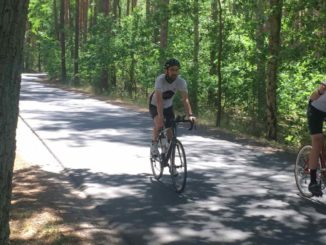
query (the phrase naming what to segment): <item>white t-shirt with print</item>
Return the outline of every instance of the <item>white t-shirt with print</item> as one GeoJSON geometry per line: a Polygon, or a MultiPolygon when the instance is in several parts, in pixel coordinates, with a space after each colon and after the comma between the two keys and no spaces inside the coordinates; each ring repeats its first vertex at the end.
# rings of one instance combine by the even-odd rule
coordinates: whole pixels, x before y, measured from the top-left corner
{"type": "MultiPolygon", "coordinates": [[[[172,106],[174,96],[177,91],[183,91],[188,92],[187,88],[187,84],[186,81],[179,76],[176,79],[176,80],[171,83],[168,83],[165,78],[166,76],[165,74],[161,74],[156,78],[155,83],[155,90],[159,91],[162,93],[163,99],[163,108],[167,108],[172,106]]],[[[156,94],[154,93],[151,99],[151,104],[157,107],[157,103],[156,94]]]]}
{"type": "Polygon", "coordinates": [[[317,109],[323,112],[326,112],[326,93],[323,94],[317,99],[311,102],[311,105],[317,109]]]}

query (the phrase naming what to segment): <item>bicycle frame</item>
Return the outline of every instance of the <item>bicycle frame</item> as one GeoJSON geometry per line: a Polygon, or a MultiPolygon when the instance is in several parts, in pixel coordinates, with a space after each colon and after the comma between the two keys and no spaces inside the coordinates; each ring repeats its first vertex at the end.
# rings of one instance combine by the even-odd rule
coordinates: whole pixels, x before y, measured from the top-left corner
{"type": "Polygon", "coordinates": [[[172,137],[170,141],[169,146],[166,152],[163,156],[163,161],[164,165],[166,165],[172,153],[172,149],[173,149],[176,143],[177,135],[177,124],[181,122],[189,122],[191,125],[189,129],[187,130],[192,130],[193,126],[193,122],[189,120],[185,120],[183,116],[183,118],[177,117],[176,119],[172,121],[172,126],[169,128],[165,128],[160,132],[159,137],[160,139],[160,135],[164,133],[164,131],[166,131],[170,129],[172,129],[172,137]]]}
{"type": "Polygon", "coordinates": [[[159,131],[158,138],[158,142],[161,150],[159,155],[150,158],[151,162],[151,166],[154,177],[158,180],[162,177],[164,167],[168,167],[170,175],[171,176],[173,185],[177,193],[181,193],[184,189],[186,184],[187,174],[187,166],[186,155],[182,144],[177,138],[177,127],[178,123],[183,122],[189,122],[190,126],[189,131],[194,127],[194,122],[189,120],[185,120],[185,116],[183,117],[177,117],[173,120],[170,128],[164,128],[159,131]],[[172,132],[168,134],[167,131],[172,131],[172,132]],[[170,139],[166,139],[169,137],[170,139]],[[167,141],[171,141],[168,143],[167,141]]]}

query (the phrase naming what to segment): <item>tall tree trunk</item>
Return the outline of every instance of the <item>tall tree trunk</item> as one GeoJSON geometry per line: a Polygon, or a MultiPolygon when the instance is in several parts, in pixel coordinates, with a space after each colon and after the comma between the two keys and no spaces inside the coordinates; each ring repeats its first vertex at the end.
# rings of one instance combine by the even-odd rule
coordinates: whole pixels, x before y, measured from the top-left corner
{"type": "Polygon", "coordinates": [[[256,31],[255,35],[256,47],[257,52],[256,53],[256,74],[255,81],[253,85],[254,96],[256,101],[256,107],[255,114],[256,116],[255,121],[257,120],[261,122],[265,122],[266,120],[265,111],[266,113],[266,84],[265,80],[266,60],[265,43],[264,45],[265,37],[265,32],[264,27],[265,23],[264,18],[264,4],[265,0],[257,0],[256,3],[255,15],[256,21],[256,31]]]}
{"type": "Polygon", "coordinates": [[[4,0],[0,2],[0,244],[9,244],[9,236],[10,232],[9,223],[9,217],[12,192],[12,183],[13,169],[16,147],[16,132],[18,113],[18,107],[22,65],[23,67],[23,50],[24,36],[27,14],[28,0],[24,1],[18,0],[4,0]]]}
{"type": "Polygon", "coordinates": [[[194,113],[198,113],[198,95],[197,97],[198,90],[199,70],[199,60],[198,62],[199,50],[200,41],[199,38],[199,2],[198,0],[194,0],[193,13],[194,34],[194,38],[193,59],[193,78],[191,92],[192,90],[191,96],[191,100],[194,113]]]}
{"type": "Polygon", "coordinates": [[[60,9],[60,37],[61,55],[61,80],[64,84],[65,83],[67,79],[66,64],[66,56],[65,37],[65,0],[61,0],[60,9]]]}
{"type": "Polygon", "coordinates": [[[151,10],[151,1],[150,0],[146,0],[146,20],[148,24],[149,22],[151,10]]]}
{"type": "MultiPolygon", "coordinates": [[[[153,43],[158,45],[160,41],[160,32],[161,16],[162,12],[160,6],[160,2],[161,0],[157,1],[154,1],[153,4],[153,10],[152,19],[153,37],[153,43]]],[[[161,65],[161,60],[160,63],[161,65]]]]}
{"type": "Polygon", "coordinates": [[[135,7],[136,9],[137,4],[137,0],[132,0],[132,11],[133,11],[135,7]]]}
{"type": "Polygon", "coordinates": [[[79,37],[80,29],[79,31],[80,25],[80,0],[76,0],[76,4],[75,25],[75,34],[74,53],[74,84],[77,85],[79,84],[79,37]]]}
{"type": "Polygon", "coordinates": [[[119,17],[120,19],[119,12],[119,7],[120,1],[118,0],[113,0],[113,5],[112,10],[113,8],[113,14],[115,21],[118,21],[119,17]]]}
{"type": "Polygon", "coordinates": [[[222,108],[222,75],[221,68],[222,60],[223,40],[223,27],[222,10],[221,1],[219,0],[217,1],[218,5],[218,14],[219,30],[218,49],[218,54],[217,59],[218,57],[217,66],[217,76],[218,80],[217,89],[217,104],[216,125],[218,128],[221,124],[222,108]]]}
{"type": "MultiPolygon", "coordinates": [[[[218,18],[218,5],[217,0],[211,0],[211,20],[209,33],[210,39],[210,75],[218,77],[217,76],[217,62],[218,46],[219,34],[218,36],[219,31],[218,18]]],[[[216,104],[216,91],[215,87],[208,87],[207,105],[212,106],[216,104]]]]}
{"type": "Polygon", "coordinates": [[[80,28],[79,28],[81,32],[80,35],[80,39],[82,43],[82,44],[86,43],[87,39],[88,25],[88,14],[89,4],[89,0],[82,0],[82,3],[80,7],[80,16],[81,14],[80,23],[80,28]]]}
{"type": "Polygon", "coordinates": [[[55,36],[58,41],[60,40],[60,35],[58,23],[59,23],[58,18],[57,0],[53,0],[53,12],[54,22],[55,32],[55,36]]]}
{"type": "Polygon", "coordinates": [[[33,65],[32,54],[31,50],[33,50],[33,44],[32,35],[32,31],[29,29],[31,28],[29,23],[26,24],[25,40],[24,47],[25,47],[24,52],[25,52],[24,57],[24,61],[23,70],[26,71],[30,71],[33,69],[33,65]]]}
{"type": "MultiPolygon", "coordinates": [[[[100,90],[101,92],[106,91],[109,89],[109,73],[108,66],[107,62],[104,62],[103,67],[101,72],[100,83],[100,90]]],[[[98,11],[103,12],[107,19],[110,12],[110,0],[101,0],[101,7],[98,11]]],[[[111,32],[111,27],[109,27],[109,30],[106,31],[111,32]]],[[[110,38],[106,41],[109,43],[110,42],[110,38]]],[[[105,45],[104,49],[108,48],[105,45]]]]}
{"type": "Polygon", "coordinates": [[[89,25],[90,27],[91,28],[96,25],[97,21],[98,8],[99,4],[98,5],[98,0],[91,0],[92,2],[91,7],[92,5],[91,10],[91,16],[89,25]]]}
{"type": "Polygon", "coordinates": [[[166,51],[168,43],[168,36],[169,16],[169,0],[160,0],[160,5],[161,15],[160,22],[161,20],[160,27],[160,64],[162,68],[166,57],[166,51]]]}
{"type": "Polygon", "coordinates": [[[42,70],[41,55],[41,46],[40,41],[37,45],[38,51],[38,62],[37,60],[38,68],[38,72],[41,72],[42,70]]]}
{"type": "MultiPolygon", "coordinates": [[[[120,0],[113,0],[113,8],[112,6],[113,14],[113,25],[116,26],[117,26],[120,21],[120,0]]],[[[117,83],[116,76],[116,68],[113,59],[111,59],[110,66],[110,83],[113,88],[115,88],[117,83]]],[[[114,32],[111,31],[109,35],[113,40],[115,37],[115,36],[114,32]]]]}
{"type": "Polygon", "coordinates": [[[266,84],[267,92],[267,138],[273,140],[277,140],[277,93],[276,95],[277,87],[277,74],[279,57],[280,43],[280,34],[281,26],[282,10],[283,0],[270,0],[270,6],[271,14],[269,18],[269,27],[270,31],[269,38],[269,54],[267,72],[267,86],[266,84]]]}
{"type": "Polygon", "coordinates": [[[132,0],[127,0],[126,7],[126,15],[129,16],[130,14],[130,1],[132,0]]]}
{"type": "Polygon", "coordinates": [[[107,16],[108,16],[110,12],[110,0],[103,0],[102,3],[102,11],[106,17],[107,16]]]}

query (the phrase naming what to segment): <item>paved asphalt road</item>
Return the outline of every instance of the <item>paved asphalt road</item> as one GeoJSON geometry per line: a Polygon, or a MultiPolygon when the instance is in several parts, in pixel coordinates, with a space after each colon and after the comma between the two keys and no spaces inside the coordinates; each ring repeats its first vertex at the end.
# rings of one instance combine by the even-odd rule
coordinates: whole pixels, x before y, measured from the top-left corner
{"type": "Polygon", "coordinates": [[[92,205],[104,219],[108,226],[117,229],[127,244],[326,244],[326,210],[325,199],[305,199],[300,197],[296,188],[293,175],[293,164],[295,156],[280,151],[241,140],[231,140],[223,135],[200,130],[189,132],[182,130],[180,139],[184,144],[187,154],[189,175],[185,194],[178,195],[173,191],[169,175],[165,175],[160,183],[153,179],[149,162],[149,146],[151,130],[151,121],[147,113],[136,111],[94,99],[82,94],[65,91],[38,83],[39,76],[31,74],[24,74],[22,84],[20,106],[20,115],[28,125],[20,120],[17,133],[18,151],[23,157],[40,165],[46,171],[69,173],[72,182],[87,195],[92,205]],[[30,129],[34,130],[39,138],[32,134],[30,129]]]}

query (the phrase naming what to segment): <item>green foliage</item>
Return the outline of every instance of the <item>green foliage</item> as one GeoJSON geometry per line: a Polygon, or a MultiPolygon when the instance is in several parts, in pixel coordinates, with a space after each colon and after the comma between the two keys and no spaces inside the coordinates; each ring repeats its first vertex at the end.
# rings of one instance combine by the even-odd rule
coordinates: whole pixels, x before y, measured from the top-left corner
{"type": "MultiPolygon", "coordinates": [[[[158,1],[152,1],[151,13],[147,15],[144,1],[139,1],[137,6],[127,17],[126,12],[126,1],[120,1],[121,15],[119,19],[112,15],[101,14],[94,16],[94,12],[89,10],[89,19],[96,20],[88,29],[87,39],[83,40],[80,47],[80,79],[82,84],[100,88],[102,71],[108,69],[110,86],[104,92],[112,95],[129,96],[143,100],[152,92],[155,78],[162,70],[159,64],[160,54],[159,32],[161,16],[158,1]]],[[[222,78],[223,126],[236,128],[258,136],[265,135],[265,102],[260,99],[265,97],[264,82],[267,58],[269,28],[267,20],[270,11],[268,2],[242,0],[222,1],[223,34],[222,69],[222,78]],[[259,66],[262,70],[258,71],[259,66]]],[[[277,89],[278,124],[280,141],[290,144],[298,144],[307,139],[307,132],[305,111],[309,95],[316,87],[319,81],[326,78],[326,35],[325,31],[326,15],[326,6],[323,0],[284,0],[281,36],[282,42],[277,89]]],[[[31,0],[29,16],[30,23],[27,34],[26,52],[30,55],[31,64],[36,67],[38,54],[41,58],[42,68],[54,77],[60,77],[60,46],[55,34],[52,1],[31,0]]],[[[198,90],[197,90],[199,117],[205,116],[214,124],[217,88],[217,76],[211,74],[211,54],[217,51],[216,44],[212,45],[214,28],[219,26],[212,21],[211,1],[199,1],[199,30],[200,36],[198,90]]],[[[182,76],[189,82],[189,89],[193,86],[195,79],[193,57],[194,34],[193,19],[193,0],[169,1],[169,31],[166,57],[177,57],[182,63],[182,76]]],[[[66,30],[67,66],[68,74],[72,75],[73,65],[72,55],[74,32],[74,25],[67,25],[66,30]]],[[[74,3],[70,3],[71,13],[74,13],[74,3]]],[[[182,104],[177,103],[177,108],[182,108],[182,104]]]]}

